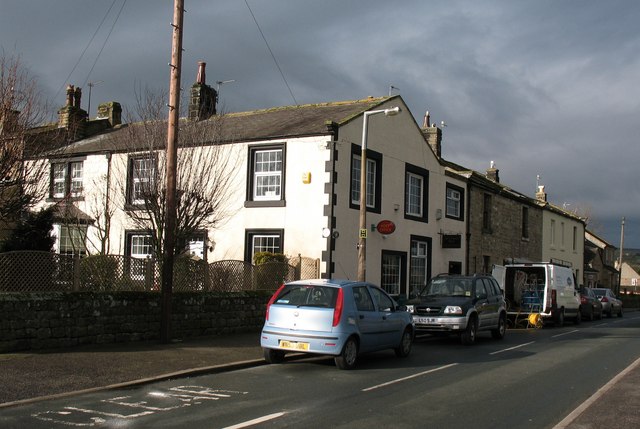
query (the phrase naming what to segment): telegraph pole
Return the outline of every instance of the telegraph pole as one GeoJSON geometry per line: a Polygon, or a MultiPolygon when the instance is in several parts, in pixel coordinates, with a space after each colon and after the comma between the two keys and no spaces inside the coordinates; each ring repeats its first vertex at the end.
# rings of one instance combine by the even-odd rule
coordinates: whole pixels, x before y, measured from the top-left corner
{"type": "Polygon", "coordinates": [[[620,293],[621,280],[622,270],[623,252],[624,242],[624,233],[625,217],[622,217],[621,226],[620,246],[618,262],[618,279],[616,295],[620,293]]]}
{"type": "Polygon", "coordinates": [[[175,248],[176,206],[177,147],[178,137],[179,108],[181,72],[184,0],[174,0],[174,16],[172,26],[173,30],[170,74],[169,109],[166,154],[166,208],[164,224],[164,239],[162,273],[161,302],[161,329],[160,336],[161,342],[166,343],[171,340],[171,314],[174,252],[175,248]]]}

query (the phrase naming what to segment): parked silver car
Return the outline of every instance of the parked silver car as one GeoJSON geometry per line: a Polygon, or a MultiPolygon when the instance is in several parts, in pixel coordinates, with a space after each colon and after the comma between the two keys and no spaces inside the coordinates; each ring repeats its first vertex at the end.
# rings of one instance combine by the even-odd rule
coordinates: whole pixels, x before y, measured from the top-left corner
{"type": "Polygon", "coordinates": [[[370,283],[344,280],[320,280],[302,280],[284,284],[271,298],[267,306],[265,323],[261,335],[261,343],[266,361],[270,363],[282,362],[286,353],[291,352],[333,355],[337,367],[341,369],[353,369],[360,353],[392,348],[398,357],[406,357],[410,352],[414,335],[412,318],[404,306],[398,306],[394,300],[380,288],[370,283]]]}
{"type": "Polygon", "coordinates": [[[604,315],[605,313],[608,317],[612,317],[613,314],[617,314],[618,318],[623,316],[623,305],[621,300],[616,297],[611,289],[605,288],[593,288],[592,290],[598,298],[602,304],[602,310],[604,315]]]}

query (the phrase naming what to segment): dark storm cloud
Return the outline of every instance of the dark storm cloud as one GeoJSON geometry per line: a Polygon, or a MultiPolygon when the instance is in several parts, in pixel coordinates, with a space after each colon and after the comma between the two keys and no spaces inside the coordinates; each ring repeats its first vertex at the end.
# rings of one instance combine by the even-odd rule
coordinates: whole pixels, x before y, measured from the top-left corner
{"type": "MultiPolygon", "coordinates": [[[[553,203],[590,216],[590,226],[613,244],[618,244],[620,219],[626,215],[626,246],[640,247],[640,222],[636,211],[640,198],[636,178],[640,147],[637,143],[640,90],[636,77],[640,74],[640,4],[631,0],[603,2],[599,1],[380,1],[248,0],[298,104],[386,95],[391,85],[397,87],[420,125],[425,111],[430,110],[433,123],[445,120],[443,153],[446,158],[482,172],[495,160],[503,183],[528,195],[534,195],[538,174],[553,203]]],[[[116,0],[103,26],[70,78],[66,78],[112,3],[75,0],[59,0],[53,8],[50,1],[4,2],[0,26],[0,43],[5,52],[20,52],[50,98],[65,84],[83,85],[84,100],[88,99],[86,82],[101,82],[92,89],[92,111],[102,101],[116,100],[131,108],[136,88],[167,89],[171,41],[172,1],[128,0],[92,72],[88,74],[124,0],[116,0]]],[[[227,111],[241,111],[295,103],[244,1],[236,0],[186,0],[182,86],[187,89],[195,79],[198,60],[207,61],[207,82],[214,85],[217,80],[236,80],[221,87],[221,106],[227,111]]],[[[62,105],[65,94],[58,93],[54,105],[62,105]]]]}

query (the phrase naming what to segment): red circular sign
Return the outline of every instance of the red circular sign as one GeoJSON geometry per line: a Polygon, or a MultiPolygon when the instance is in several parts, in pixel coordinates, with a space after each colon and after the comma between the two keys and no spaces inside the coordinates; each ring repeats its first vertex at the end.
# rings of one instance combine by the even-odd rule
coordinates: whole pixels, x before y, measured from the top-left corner
{"type": "Polygon", "coordinates": [[[379,233],[387,235],[387,234],[391,234],[395,231],[396,227],[396,226],[392,221],[388,220],[383,220],[378,223],[376,228],[379,233]]]}

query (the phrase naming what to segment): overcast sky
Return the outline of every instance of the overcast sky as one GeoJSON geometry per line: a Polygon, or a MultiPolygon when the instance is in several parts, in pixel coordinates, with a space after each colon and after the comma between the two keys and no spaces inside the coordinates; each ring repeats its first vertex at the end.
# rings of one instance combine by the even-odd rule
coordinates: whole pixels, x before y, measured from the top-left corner
{"type": "MultiPolygon", "coordinates": [[[[633,0],[584,1],[572,0],[433,1],[323,0],[185,0],[184,44],[182,86],[188,89],[195,80],[198,60],[207,62],[207,82],[236,80],[221,86],[221,105],[227,113],[286,105],[346,100],[388,95],[392,85],[402,95],[419,125],[427,109],[433,122],[444,121],[442,157],[483,173],[494,160],[502,183],[533,198],[538,174],[551,202],[589,217],[589,228],[619,248],[622,217],[626,217],[624,248],[640,248],[640,189],[638,181],[640,106],[640,2],[633,0]]],[[[117,101],[132,109],[136,88],[168,89],[173,0],[1,0],[0,44],[6,55],[18,54],[40,82],[44,95],[58,106],[64,105],[64,88],[68,83],[83,87],[83,107],[87,109],[89,82],[93,82],[90,116],[101,102],[117,101]]]]}

